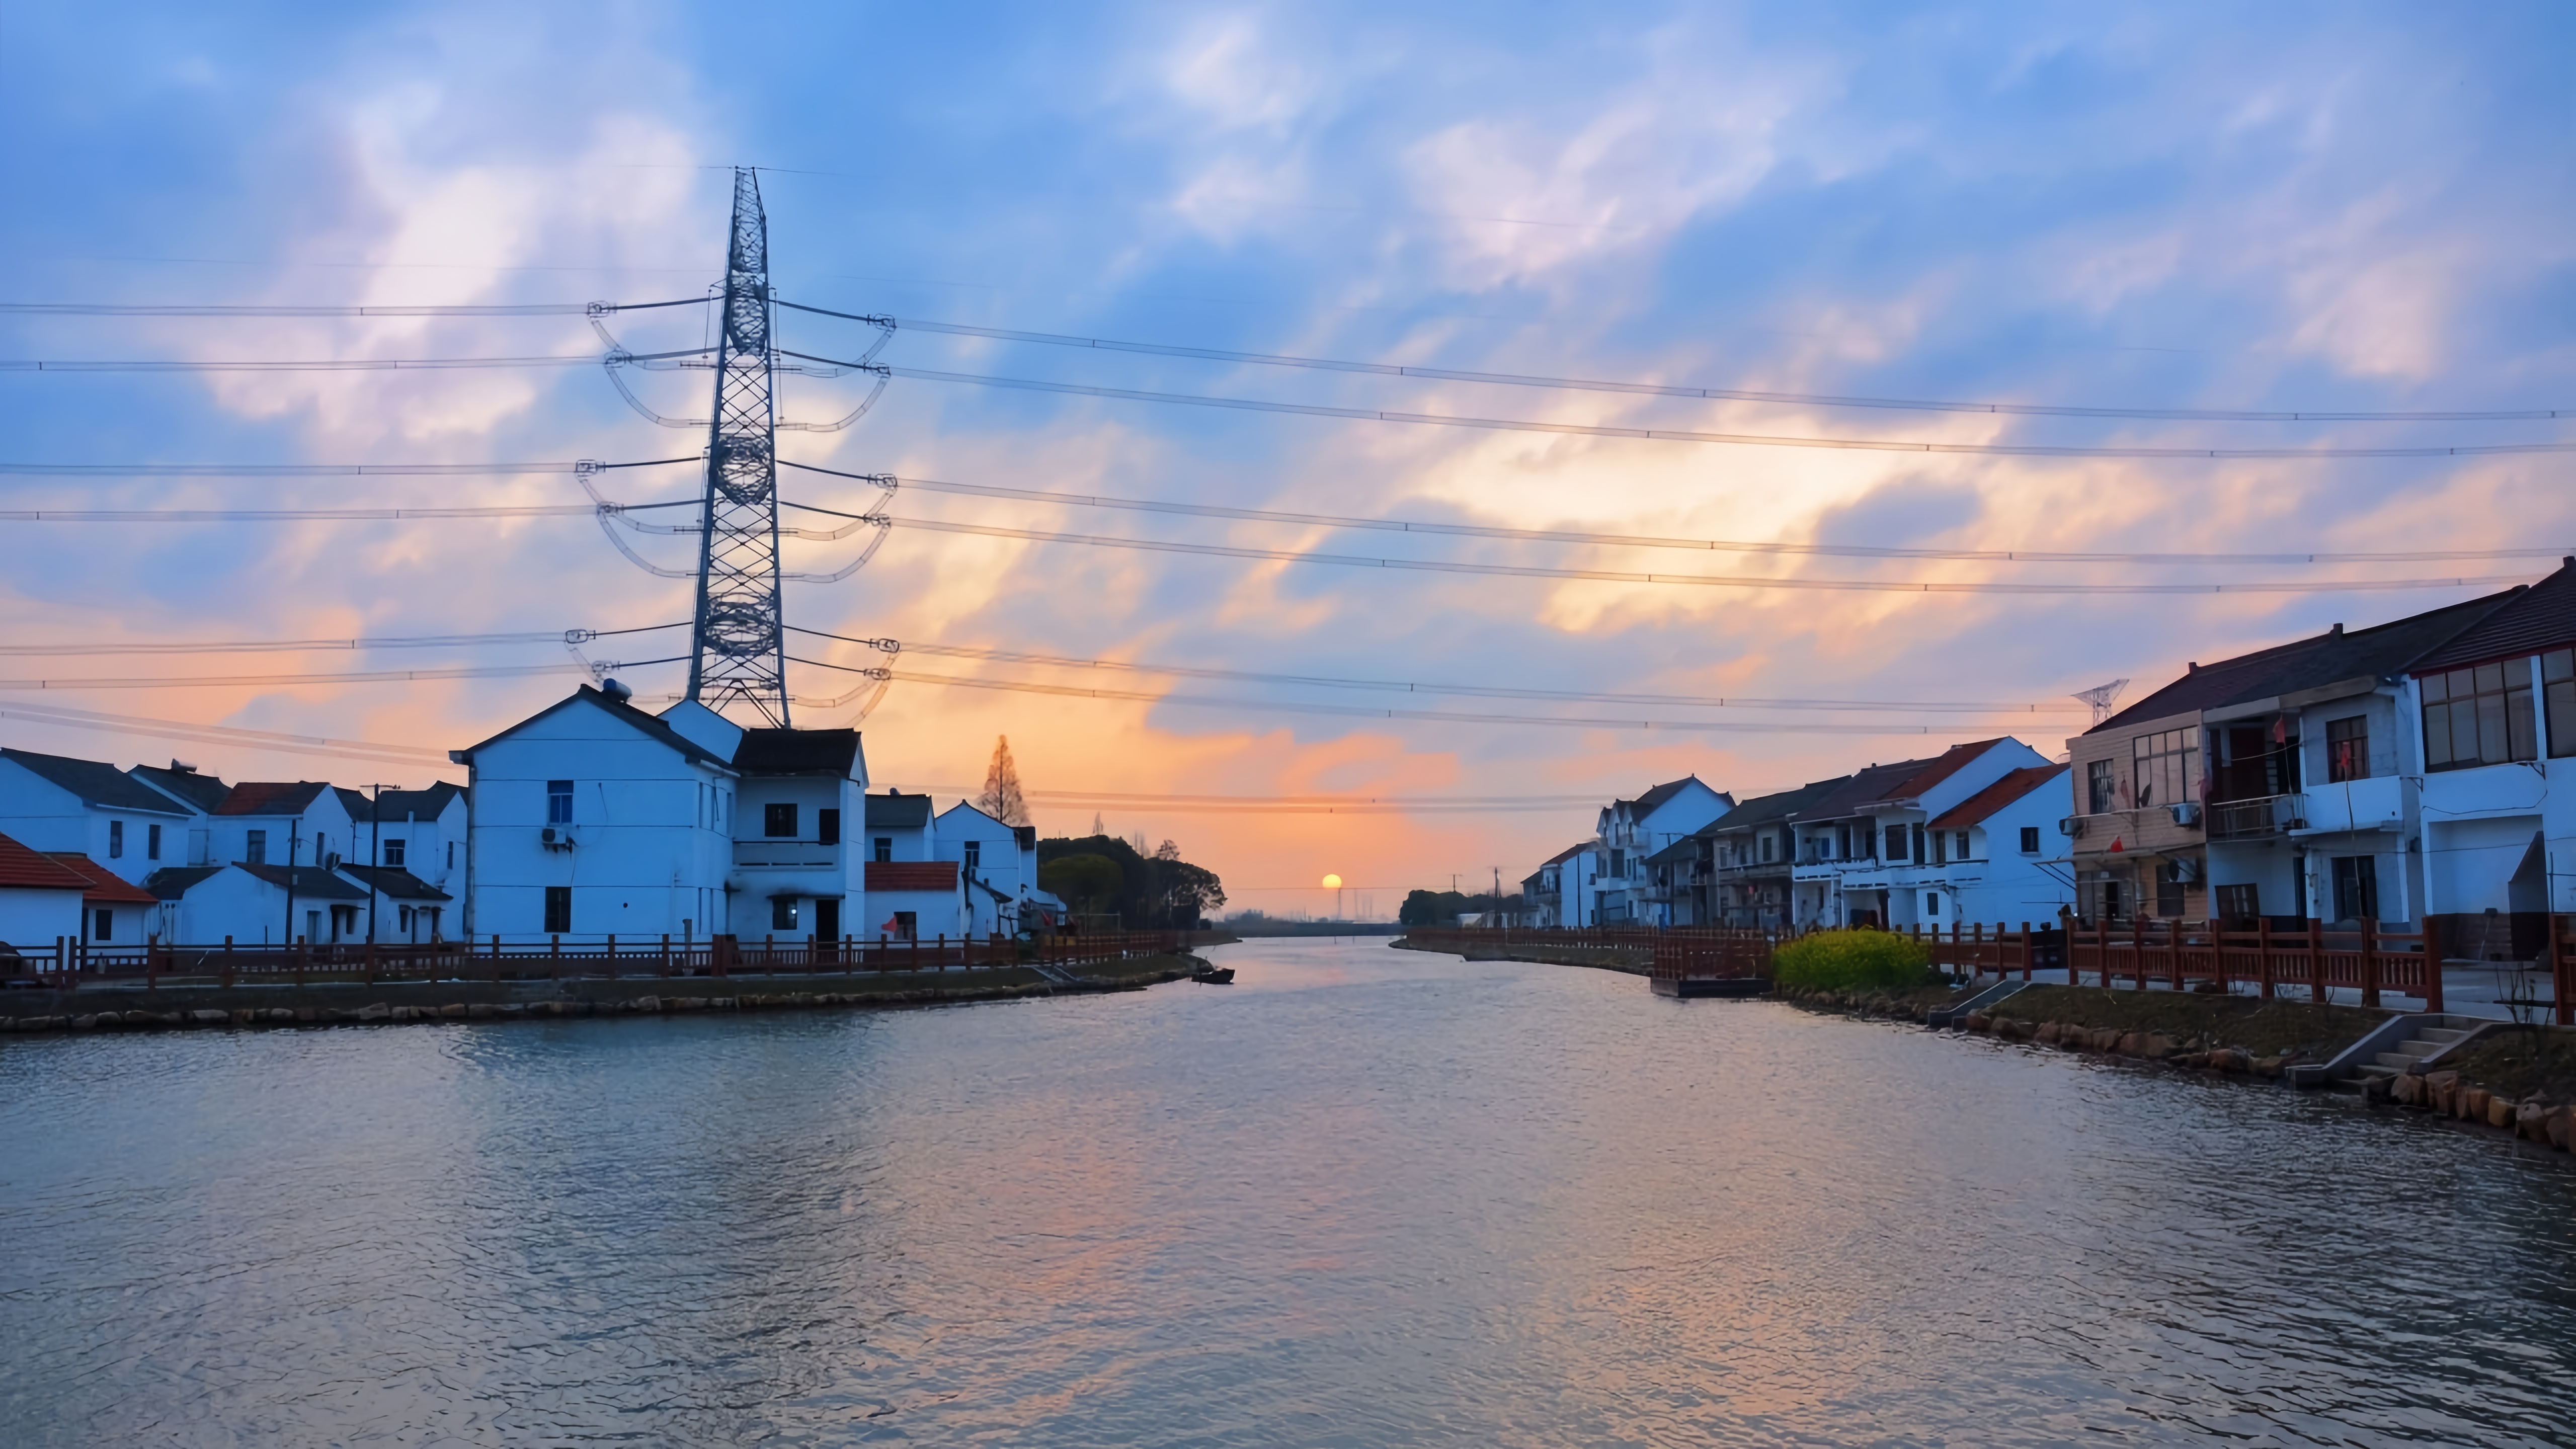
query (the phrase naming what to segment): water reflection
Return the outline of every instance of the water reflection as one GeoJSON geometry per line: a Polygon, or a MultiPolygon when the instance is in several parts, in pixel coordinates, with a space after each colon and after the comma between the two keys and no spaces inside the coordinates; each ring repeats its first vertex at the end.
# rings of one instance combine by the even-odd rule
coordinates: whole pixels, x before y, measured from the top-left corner
{"type": "Polygon", "coordinates": [[[2576,1186],[2565,1162],[2327,1101],[1746,1004],[1654,1000],[1631,977],[1414,955],[1365,941],[1226,947],[1241,985],[919,1012],[12,1041],[0,1055],[9,1118],[0,1169],[1,1424],[10,1443],[973,1441],[1082,1444],[2049,1443],[2105,1433],[2141,1441],[2560,1443],[2576,1376],[2576,1186]]]}

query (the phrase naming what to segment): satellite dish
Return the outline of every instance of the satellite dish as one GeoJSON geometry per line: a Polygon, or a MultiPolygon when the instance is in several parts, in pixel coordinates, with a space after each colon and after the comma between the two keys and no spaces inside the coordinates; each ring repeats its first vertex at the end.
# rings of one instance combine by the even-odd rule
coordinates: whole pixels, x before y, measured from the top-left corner
{"type": "Polygon", "coordinates": [[[2092,724],[2099,726],[2113,714],[2113,704],[2131,680],[2122,678],[2076,693],[2070,697],[2086,703],[2091,709],[2092,724]]]}

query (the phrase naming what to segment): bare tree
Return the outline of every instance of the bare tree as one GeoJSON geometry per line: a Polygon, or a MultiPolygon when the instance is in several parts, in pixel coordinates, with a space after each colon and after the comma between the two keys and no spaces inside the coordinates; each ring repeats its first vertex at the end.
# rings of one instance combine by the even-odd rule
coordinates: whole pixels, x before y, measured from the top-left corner
{"type": "Polygon", "coordinates": [[[1023,826],[1031,823],[1018,774],[1008,744],[1006,735],[998,738],[983,791],[974,803],[979,810],[1008,825],[1023,826]]]}

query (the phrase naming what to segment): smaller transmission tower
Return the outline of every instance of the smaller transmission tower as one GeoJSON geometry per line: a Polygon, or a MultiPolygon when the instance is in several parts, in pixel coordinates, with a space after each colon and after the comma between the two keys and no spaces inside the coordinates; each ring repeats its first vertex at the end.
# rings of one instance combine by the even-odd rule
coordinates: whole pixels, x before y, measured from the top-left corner
{"type": "Polygon", "coordinates": [[[737,167],[728,257],[714,365],[716,375],[702,519],[702,544],[687,696],[721,712],[727,704],[746,703],[771,727],[790,725],[785,672],[775,448],[773,305],[766,258],[766,226],[755,171],[737,167]]]}
{"type": "Polygon", "coordinates": [[[2126,678],[2120,678],[2070,696],[2090,706],[2093,725],[2099,725],[2109,718],[2114,711],[2114,703],[2130,681],[2126,678]]]}

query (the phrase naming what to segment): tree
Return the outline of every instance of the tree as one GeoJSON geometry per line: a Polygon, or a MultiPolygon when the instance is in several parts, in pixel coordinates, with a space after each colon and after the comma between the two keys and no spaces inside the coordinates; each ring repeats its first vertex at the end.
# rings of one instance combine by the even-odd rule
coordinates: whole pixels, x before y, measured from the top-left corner
{"type": "Polygon", "coordinates": [[[1159,871],[1170,924],[1190,929],[1225,904],[1226,899],[1219,877],[1213,872],[1178,859],[1176,855],[1166,861],[1157,854],[1161,863],[1159,871]]]}
{"type": "Polygon", "coordinates": [[[978,809],[1007,825],[1024,826],[1031,823],[1020,782],[1006,736],[998,737],[982,794],[973,802],[978,809]]]}
{"type": "Polygon", "coordinates": [[[1139,852],[1133,841],[1097,833],[1084,839],[1048,838],[1038,841],[1041,883],[1054,892],[1047,870],[1052,863],[1084,855],[1101,857],[1116,865],[1124,877],[1113,904],[1129,929],[1142,929],[1160,926],[1190,927],[1226,901],[1218,875],[1182,860],[1176,843],[1167,841],[1148,855],[1139,852]]]}
{"type": "Polygon", "coordinates": [[[1102,914],[1117,903],[1127,876],[1117,861],[1101,854],[1084,853],[1061,856],[1040,866],[1039,877],[1041,887],[1066,902],[1077,914],[1102,914]]]}

